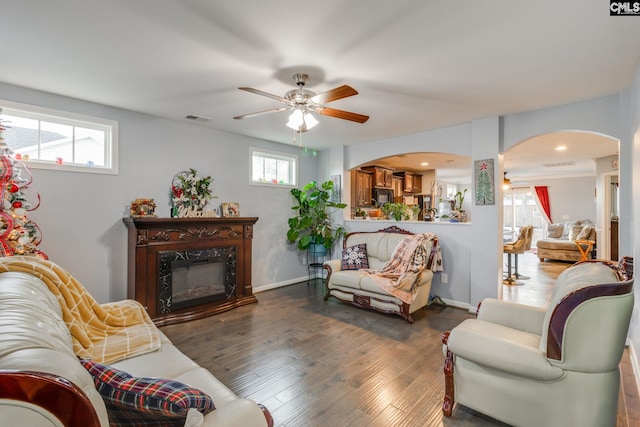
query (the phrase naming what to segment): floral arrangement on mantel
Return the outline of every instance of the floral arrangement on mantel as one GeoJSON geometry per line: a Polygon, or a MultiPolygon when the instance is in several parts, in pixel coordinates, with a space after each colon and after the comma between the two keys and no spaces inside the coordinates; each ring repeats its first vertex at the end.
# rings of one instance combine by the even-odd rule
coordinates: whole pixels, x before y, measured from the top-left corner
{"type": "Polygon", "coordinates": [[[172,208],[171,217],[218,217],[217,211],[207,211],[204,208],[208,201],[217,197],[212,194],[210,186],[213,181],[212,176],[207,176],[203,178],[198,178],[196,169],[191,168],[187,171],[183,171],[175,175],[172,182],[171,191],[172,208]]]}

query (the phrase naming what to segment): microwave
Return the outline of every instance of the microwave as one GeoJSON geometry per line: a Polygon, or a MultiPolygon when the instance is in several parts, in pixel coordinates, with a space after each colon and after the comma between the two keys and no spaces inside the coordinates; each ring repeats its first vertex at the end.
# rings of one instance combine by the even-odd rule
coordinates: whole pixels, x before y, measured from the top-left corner
{"type": "Polygon", "coordinates": [[[378,207],[379,207],[386,203],[394,203],[394,194],[393,190],[389,189],[384,189],[374,188],[373,190],[372,197],[378,207]]]}

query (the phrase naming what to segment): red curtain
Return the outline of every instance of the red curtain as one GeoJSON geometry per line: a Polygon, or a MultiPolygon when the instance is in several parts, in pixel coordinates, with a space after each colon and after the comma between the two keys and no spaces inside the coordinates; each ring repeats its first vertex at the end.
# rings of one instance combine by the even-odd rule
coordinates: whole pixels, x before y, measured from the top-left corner
{"type": "Polygon", "coordinates": [[[536,196],[537,196],[538,204],[542,211],[545,216],[548,223],[552,223],[551,217],[550,200],[549,202],[548,187],[546,186],[535,186],[534,188],[536,196]]]}

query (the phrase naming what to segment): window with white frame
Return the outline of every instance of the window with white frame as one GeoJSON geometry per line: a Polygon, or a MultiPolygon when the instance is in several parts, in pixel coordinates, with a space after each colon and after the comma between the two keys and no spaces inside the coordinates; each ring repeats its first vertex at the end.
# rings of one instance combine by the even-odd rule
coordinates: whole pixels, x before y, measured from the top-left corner
{"type": "Polygon", "coordinates": [[[297,168],[298,158],[294,155],[265,151],[263,150],[251,149],[252,165],[252,183],[257,184],[292,187],[297,186],[297,168]]]}
{"type": "Polygon", "coordinates": [[[117,122],[105,119],[8,101],[0,100],[0,118],[4,127],[3,138],[14,158],[26,162],[30,168],[34,168],[112,174],[117,174],[117,122]]]}

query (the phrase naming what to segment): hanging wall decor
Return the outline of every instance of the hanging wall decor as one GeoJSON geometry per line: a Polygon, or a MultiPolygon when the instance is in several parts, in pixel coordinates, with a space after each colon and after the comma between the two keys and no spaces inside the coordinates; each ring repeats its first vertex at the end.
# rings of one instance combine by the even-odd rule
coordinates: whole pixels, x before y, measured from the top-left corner
{"type": "Polygon", "coordinates": [[[475,203],[477,205],[491,205],[495,204],[494,173],[494,159],[485,159],[483,160],[478,160],[474,161],[474,181],[475,203]]]}
{"type": "Polygon", "coordinates": [[[210,187],[213,179],[210,175],[203,178],[198,178],[196,169],[190,168],[189,170],[180,172],[173,177],[171,188],[171,195],[172,207],[171,216],[183,218],[186,217],[217,217],[217,211],[205,211],[204,207],[210,199],[217,198],[212,193],[210,187]]]}

